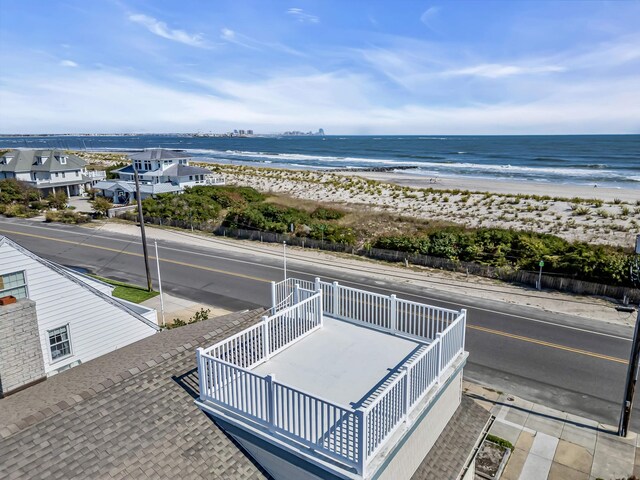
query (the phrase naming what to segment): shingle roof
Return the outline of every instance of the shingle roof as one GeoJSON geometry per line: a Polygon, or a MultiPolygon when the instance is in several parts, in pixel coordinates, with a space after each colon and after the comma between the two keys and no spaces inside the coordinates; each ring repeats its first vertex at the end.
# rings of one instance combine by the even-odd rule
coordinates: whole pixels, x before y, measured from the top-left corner
{"type": "Polygon", "coordinates": [[[1,424],[6,425],[18,416],[29,416],[0,429],[0,478],[92,478],[162,478],[263,479],[269,476],[248,457],[240,447],[193,403],[198,389],[195,348],[212,344],[256,322],[262,311],[233,314],[162,332],[57,375],[39,384],[0,400],[1,424]]]}
{"type": "Polygon", "coordinates": [[[174,164],[160,172],[158,170],[158,175],[165,176],[179,176],[198,175],[202,174],[207,175],[212,173],[211,170],[201,167],[192,166],[176,164],[174,164]]]}
{"type": "Polygon", "coordinates": [[[490,413],[464,394],[461,403],[434,445],[413,475],[411,480],[458,479],[470,457],[470,455],[486,430],[492,417],[490,413]]]}
{"type": "Polygon", "coordinates": [[[7,164],[0,163],[0,171],[7,172],[23,172],[36,171],[41,172],[72,171],[81,169],[86,166],[86,162],[76,155],[66,153],[60,150],[43,150],[21,149],[14,149],[4,154],[1,158],[11,157],[13,159],[7,164]],[[38,157],[48,157],[47,161],[42,165],[38,165],[36,161],[38,157]],[[67,157],[66,164],[60,162],[60,156],[67,157]]]}
{"type": "Polygon", "coordinates": [[[187,153],[183,152],[177,152],[177,151],[159,148],[154,148],[150,149],[147,149],[141,152],[129,155],[132,160],[138,160],[142,161],[172,159],[182,159],[191,157],[187,153]]]}

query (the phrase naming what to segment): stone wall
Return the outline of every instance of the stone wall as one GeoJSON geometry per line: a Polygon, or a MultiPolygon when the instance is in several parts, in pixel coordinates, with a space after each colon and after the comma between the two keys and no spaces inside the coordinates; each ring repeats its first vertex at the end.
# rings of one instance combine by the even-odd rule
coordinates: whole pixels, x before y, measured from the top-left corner
{"type": "Polygon", "coordinates": [[[28,299],[21,299],[16,303],[0,307],[0,397],[20,388],[42,379],[45,377],[44,365],[39,333],[35,302],[28,299]]]}

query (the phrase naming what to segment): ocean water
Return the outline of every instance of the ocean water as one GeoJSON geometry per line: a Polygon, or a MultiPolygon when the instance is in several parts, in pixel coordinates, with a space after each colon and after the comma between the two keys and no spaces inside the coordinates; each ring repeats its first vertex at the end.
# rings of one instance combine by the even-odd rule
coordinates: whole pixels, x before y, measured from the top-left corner
{"type": "Polygon", "coordinates": [[[640,135],[502,136],[332,136],[224,138],[191,137],[180,135],[133,135],[129,136],[58,136],[0,137],[0,148],[66,148],[105,151],[121,150],[125,151],[154,147],[186,150],[197,160],[314,169],[344,169],[414,167],[402,173],[431,177],[457,177],[544,182],[556,184],[596,185],[606,187],[640,189],[640,135]]]}

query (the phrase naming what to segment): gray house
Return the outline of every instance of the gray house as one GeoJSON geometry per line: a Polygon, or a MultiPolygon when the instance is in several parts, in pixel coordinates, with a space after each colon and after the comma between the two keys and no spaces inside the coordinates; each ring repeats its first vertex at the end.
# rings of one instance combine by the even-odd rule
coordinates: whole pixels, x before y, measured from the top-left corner
{"type": "Polygon", "coordinates": [[[69,196],[82,195],[98,181],[105,178],[105,171],[90,171],[86,169],[86,162],[78,156],[59,150],[14,149],[7,152],[0,156],[0,179],[14,179],[25,182],[40,190],[43,196],[62,190],[69,196]]]}
{"type": "Polygon", "coordinates": [[[189,165],[190,156],[184,153],[166,149],[154,148],[131,155],[132,164],[112,172],[118,175],[118,179],[98,182],[95,187],[106,197],[116,204],[127,204],[135,198],[135,189],[134,174],[137,169],[139,176],[141,198],[145,198],[162,193],[180,193],[187,187],[199,185],[224,185],[225,181],[223,177],[214,175],[209,169],[189,165]]]}

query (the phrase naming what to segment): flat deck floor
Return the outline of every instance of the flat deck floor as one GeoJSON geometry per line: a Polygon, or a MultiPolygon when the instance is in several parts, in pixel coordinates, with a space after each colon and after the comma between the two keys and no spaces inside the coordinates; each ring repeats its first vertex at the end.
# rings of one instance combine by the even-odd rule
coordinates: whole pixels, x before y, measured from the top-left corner
{"type": "Polygon", "coordinates": [[[279,353],[266,362],[252,370],[260,375],[275,374],[276,381],[346,406],[357,406],[366,399],[387,376],[395,370],[420,347],[420,343],[352,324],[325,316],[323,327],[279,353]]]}

